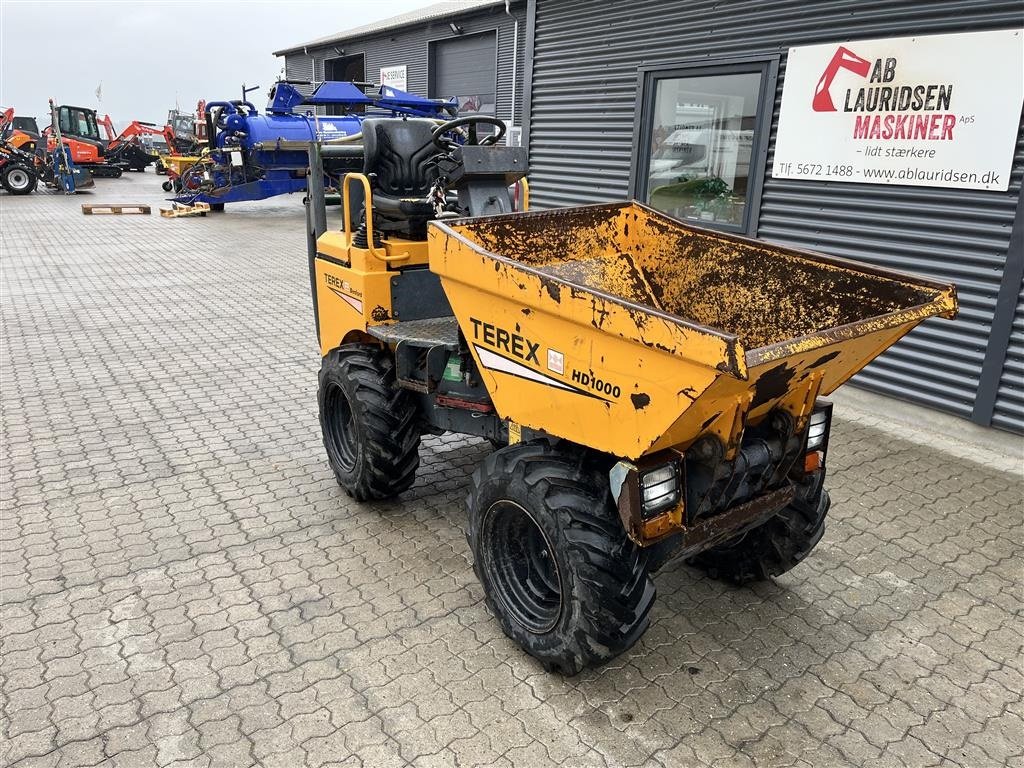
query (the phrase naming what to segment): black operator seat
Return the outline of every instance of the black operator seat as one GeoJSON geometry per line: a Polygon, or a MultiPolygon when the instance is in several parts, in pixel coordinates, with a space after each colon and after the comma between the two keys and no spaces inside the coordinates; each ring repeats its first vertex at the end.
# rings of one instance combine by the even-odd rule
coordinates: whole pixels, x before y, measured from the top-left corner
{"type": "Polygon", "coordinates": [[[430,137],[436,125],[432,120],[415,118],[397,119],[371,119],[363,120],[364,173],[370,177],[373,196],[373,223],[375,230],[391,233],[416,240],[426,240],[426,222],[434,217],[434,208],[429,198],[431,188],[438,175],[437,166],[430,161],[440,152],[430,137]]]}

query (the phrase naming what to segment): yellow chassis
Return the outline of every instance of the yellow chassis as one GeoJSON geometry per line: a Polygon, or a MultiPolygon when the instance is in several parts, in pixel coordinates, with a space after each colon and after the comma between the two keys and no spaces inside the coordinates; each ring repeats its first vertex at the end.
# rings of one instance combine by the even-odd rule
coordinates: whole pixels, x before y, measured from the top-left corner
{"type": "MultiPolygon", "coordinates": [[[[927,317],[955,315],[957,304],[953,286],[913,280],[837,259],[690,228],[638,204],[522,214],[430,223],[427,242],[390,238],[378,247],[360,248],[353,244],[349,187],[361,183],[367,207],[367,242],[374,243],[370,181],[362,174],[348,174],[343,185],[343,230],[326,232],[318,239],[315,266],[316,299],[321,355],[351,342],[379,343],[367,329],[396,322],[391,303],[393,281],[403,280],[402,268],[427,265],[438,276],[499,418],[507,423],[512,443],[524,429],[563,438],[624,460],[633,469],[685,450],[708,434],[719,438],[726,460],[735,457],[745,429],[777,410],[787,413],[802,432],[818,397],[829,394],[927,317]],[[575,248],[587,264],[609,258],[596,252],[602,227],[613,232],[618,247],[633,254],[655,254],[668,237],[682,247],[704,237],[713,247],[760,249],[764,258],[789,259],[795,269],[819,269],[834,280],[853,275],[872,291],[895,285],[908,299],[878,314],[800,337],[780,339],[748,350],[740,338],[640,303],[629,295],[630,287],[602,266],[600,289],[586,279],[555,279],[548,268],[575,248]],[[531,222],[546,234],[520,238],[527,250],[557,239],[547,261],[526,251],[512,256],[502,253],[499,232],[531,222]],[[591,228],[556,219],[579,211],[605,217],[591,228]]],[[[622,515],[632,538],[650,542],[683,527],[683,504],[650,522],[622,515]]],[[[759,287],[744,286],[738,273],[733,296],[752,302],[759,287]]]]}

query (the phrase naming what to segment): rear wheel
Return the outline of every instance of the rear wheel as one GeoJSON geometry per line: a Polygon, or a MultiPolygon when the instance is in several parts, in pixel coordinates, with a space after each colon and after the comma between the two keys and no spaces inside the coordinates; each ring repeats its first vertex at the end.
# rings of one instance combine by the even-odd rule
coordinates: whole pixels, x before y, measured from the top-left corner
{"type": "Polygon", "coordinates": [[[418,466],[420,434],[417,428],[418,415],[415,403],[409,392],[396,386],[393,360],[376,346],[348,345],[331,351],[323,360],[319,378],[318,396],[321,428],[329,462],[340,485],[354,498],[360,501],[388,498],[400,494],[413,485],[418,466]]]}
{"type": "Polygon", "coordinates": [[[0,170],[0,183],[10,194],[17,195],[29,194],[35,189],[37,182],[37,176],[32,169],[19,163],[9,163],[0,170]]]}
{"type": "Polygon", "coordinates": [[[468,540],[474,556],[474,569],[484,588],[487,603],[506,635],[550,670],[572,675],[586,667],[601,664],[630,648],[647,628],[656,590],[647,573],[645,553],[628,539],[611,501],[606,473],[589,461],[587,455],[538,442],[514,444],[490,454],[474,475],[469,504],[468,540]]]}
{"type": "Polygon", "coordinates": [[[163,182],[161,186],[162,186],[163,191],[167,192],[171,192],[173,188],[172,182],[168,180],[163,182]]]}
{"type": "Polygon", "coordinates": [[[225,209],[225,203],[211,203],[210,206],[211,211],[216,212],[223,212],[225,209]]]}
{"type": "Polygon", "coordinates": [[[823,470],[812,476],[807,482],[798,488],[796,497],[790,504],[764,523],[732,540],[701,553],[690,560],[692,565],[706,571],[711,577],[740,585],[769,579],[787,572],[803,561],[820,540],[825,530],[826,516],[830,506],[829,494],[823,488],[823,470]]]}

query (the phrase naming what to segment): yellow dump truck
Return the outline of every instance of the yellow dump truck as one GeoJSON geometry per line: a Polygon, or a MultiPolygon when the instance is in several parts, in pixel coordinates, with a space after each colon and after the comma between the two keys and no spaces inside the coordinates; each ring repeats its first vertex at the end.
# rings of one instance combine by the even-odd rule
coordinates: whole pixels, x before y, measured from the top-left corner
{"type": "Polygon", "coordinates": [[[496,145],[501,131],[478,141],[477,123],[499,121],[470,115],[440,126],[424,120],[367,120],[364,124],[363,172],[345,176],[342,227],[327,228],[320,169],[340,151],[311,147],[311,187],[307,211],[310,275],[322,360],[319,391],[320,418],[328,459],[342,488],[361,502],[398,495],[414,484],[421,435],[452,431],[488,438],[495,447],[473,476],[468,505],[468,540],[489,607],[507,635],[549,669],[571,674],[613,658],[643,635],[655,593],[651,575],[671,557],[686,558],[712,575],[740,584],[783,574],[806,557],[822,536],[830,499],[824,489],[831,411],[825,397],[927,317],[956,315],[955,287],[832,257],[692,227],[635,202],[530,212],[515,211],[508,189],[527,173],[523,150],[496,145]]]}

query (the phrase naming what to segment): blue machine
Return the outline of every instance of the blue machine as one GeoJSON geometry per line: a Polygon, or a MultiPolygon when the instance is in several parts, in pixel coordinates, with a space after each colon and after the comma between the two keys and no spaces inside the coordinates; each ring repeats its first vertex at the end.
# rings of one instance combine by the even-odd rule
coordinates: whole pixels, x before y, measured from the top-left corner
{"type": "MultiPolygon", "coordinates": [[[[225,203],[263,199],[281,194],[305,191],[307,187],[308,151],[311,142],[360,145],[362,119],[366,117],[398,117],[403,115],[449,119],[457,113],[457,102],[422,98],[388,86],[382,86],[369,96],[360,84],[336,81],[321,82],[308,98],[295,86],[310,84],[302,81],[280,81],[272,87],[266,111],[263,115],[246,98],[247,88],[240,100],[209,102],[206,106],[208,149],[200,161],[184,172],[177,181],[175,202],[204,202],[220,209],[225,203]],[[315,115],[315,106],[328,106],[342,110],[342,115],[315,115]],[[310,108],[301,113],[296,111],[303,107],[310,108]]],[[[332,173],[362,169],[356,163],[352,168],[330,169],[325,177],[326,187],[337,187],[332,173]]]]}

